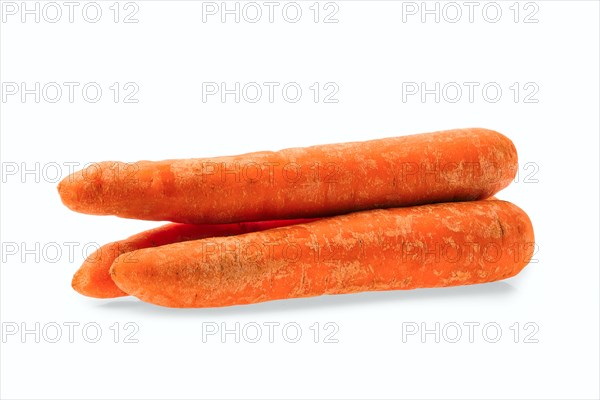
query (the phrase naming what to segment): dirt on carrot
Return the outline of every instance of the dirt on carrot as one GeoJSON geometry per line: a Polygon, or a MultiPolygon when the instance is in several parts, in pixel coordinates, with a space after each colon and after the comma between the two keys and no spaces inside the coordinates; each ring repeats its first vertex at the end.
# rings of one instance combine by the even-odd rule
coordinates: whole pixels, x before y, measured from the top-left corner
{"type": "Polygon", "coordinates": [[[321,219],[317,221],[236,236],[204,239],[133,251],[117,258],[110,269],[111,277],[120,289],[147,302],[168,307],[218,307],[254,303],[282,299],[371,291],[442,287],[490,282],[515,276],[530,260],[535,249],[533,228],[527,214],[515,205],[505,201],[490,200],[436,204],[401,208],[379,209],[321,219]]]}
{"type": "Polygon", "coordinates": [[[296,220],[284,220],[249,222],[225,224],[208,224],[200,225],[172,223],[134,235],[126,239],[106,244],[88,256],[84,262],[74,275],[72,281],[72,287],[79,293],[90,297],[107,298],[126,296],[127,294],[117,287],[111,278],[109,272],[110,266],[117,257],[135,250],[160,246],[174,243],[213,237],[218,237],[235,235],[313,221],[316,219],[298,219],[296,220]]]}
{"type": "Polygon", "coordinates": [[[115,215],[119,217],[187,223],[224,223],[329,216],[367,209],[397,207],[441,202],[479,200],[487,198],[505,187],[513,180],[517,170],[517,153],[511,140],[496,131],[479,128],[453,130],[376,140],[287,149],[275,152],[260,152],[224,157],[158,161],[141,161],[133,163],[105,162],[94,164],[65,178],[58,187],[63,204],[75,211],[100,215],[115,215]]]}

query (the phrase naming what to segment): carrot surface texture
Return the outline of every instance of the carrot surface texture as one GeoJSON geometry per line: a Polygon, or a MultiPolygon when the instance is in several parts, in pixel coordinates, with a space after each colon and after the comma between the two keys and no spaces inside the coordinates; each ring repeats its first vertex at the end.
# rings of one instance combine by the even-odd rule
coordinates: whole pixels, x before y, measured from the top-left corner
{"type": "Polygon", "coordinates": [[[534,233],[529,217],[519,208],[505,200],[446,203],[400,208],[370,210],[321,219],[313,222],[234,236],[198,240],[133,251],[116,259],[110,270],[113,281],[124,291],[144,301],[168,307],[218,307],[262,302],[272,300],[358,292],[451,286],[490,282],[514,276],[530,261],[534,250],[534,233]]]}
{"type": "Polygon", "coordinates": [[[72,210],[88,214],[109,215],[147,220],[161,220],[184,223],[223,223],[328,216],[369,209],[397,207],[441,202],[479,200],[487,198],[505,187],[514,179],[517,169],[517,153],[510,139],[492,130],[474,128],[453,130],[376,140],[287,149],[275,152],[260,152],[224,157],[158,161],[141,161],[133,163],[105,162],[94,164],[65,178],[58,187],[62,202],[72,210]]]}
{"type": "Polygon", "coordinates": [[[247,222],[226,224],[202,224],[198,225],[173,223],[136,234],[124,240],[108,243],[89,255],[74,275],[72,281],[72,287],[79,293],[90,297],[103,298],[110,298],[128,295],[117,287],[111,278],[109,272],[110,266],[117,257],[135,250],[166,245],[174,243],[213,237],[236,235],[295,224],[314,221],[316,219],[297,219],[295,220],[286,220],[247,222]]]}

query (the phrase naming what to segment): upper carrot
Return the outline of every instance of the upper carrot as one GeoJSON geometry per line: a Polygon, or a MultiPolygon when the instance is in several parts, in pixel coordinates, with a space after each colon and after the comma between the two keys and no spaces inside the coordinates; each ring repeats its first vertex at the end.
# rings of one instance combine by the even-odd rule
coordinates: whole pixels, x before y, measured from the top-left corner
{"type": "Polygon", "coordinates": [[[117,258],[110,269],[113,280],[122,290],[147,302],[170,307],[211,307],[253,303],[279,299],[370,291],[463,285],[494,281],[515,275],[530,261],[534,248],[534,232],[527,214],[510,202],[490,200],[364,211],[323,219],[313,222],[236,236],[198,240],[139,250],[117,258]]]}
{"type": "Polygon", "coordinates": [[[111,278],[109,272],[110,267],[115,259],[123,254],[140,249],[161,246],[174,243],[213,237],[236,235],[295,224],[313,221],[315,219],[297,219],[295,220],[286,220],[247,222],[226,224],[204,224],[200,225],[172,223],[136,234],[126,239],[113,242],[104,245],[88,256],[84,262],[74,275],[72,281],[72,287],[81,294],[92,297],[101,298],[110,298],[128,295],[117,287],[111,278]]]}
{"type": "Polygon", "coordinates": [[[63,203],[73,210],[89,214],[108,215],[149,220],[164,220],[187,223],[220,223],[325,216],[367,209],[394,207],[437,202],[486,199],[508,185],[514,177],[517,169],[517,154],[513,143],[501,133],[476,127],[377,140],[287,149],[276,152],[260,152],[226,157],[157,161],[140,161],[135,163],[107,162],[92,165],[65,178],[58,187],[63,203]]]}

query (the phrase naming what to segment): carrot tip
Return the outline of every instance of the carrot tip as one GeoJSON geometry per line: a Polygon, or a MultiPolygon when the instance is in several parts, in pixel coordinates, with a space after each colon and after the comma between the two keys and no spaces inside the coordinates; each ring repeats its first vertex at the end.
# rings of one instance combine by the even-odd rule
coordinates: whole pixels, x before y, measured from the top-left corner
{"type": "Polygon", "coordinates": [[[100,279],[92,272],[84,268],[80,268],[74,275],[72,279],[71,285],[74,290],[80,294],[88,297],[99,298],[112,298],[126,296],[128,295],[113,284],[111,277],[107,275],[106,279],[100,279]]]}
{"type": "Polygon", "coordinates": [[[87,295],[86,294],[84,287],[86,286],[84,281],[85,281],[84,275],[82,269],[78,269],[73,276],[71,284],[72,288],[79,293],[83,295],[87,295]]]}

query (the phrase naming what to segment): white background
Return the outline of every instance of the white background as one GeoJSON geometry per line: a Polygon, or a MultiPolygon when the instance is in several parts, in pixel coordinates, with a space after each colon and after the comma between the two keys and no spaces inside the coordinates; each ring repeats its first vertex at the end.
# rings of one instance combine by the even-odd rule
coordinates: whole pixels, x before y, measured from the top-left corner
{"type": "MultiPolygon", "coordinates": [[[[300,398],[305,397],[396,398],[599,398],[599,304],[598,215],[599,6],[597,2],[538,1],[533,3],[498,2],[502,16],[493,24],[495,7],[479,3],[469,23],[468,7],[458,2],[463,18],[452,24],[456,9],[439,2],[440,18],[408,14],[422,3],[341,1],[322,9],[316,24],[311,2],[301,2],[302,17],[296,24],[284,20],[281,2],[269,24],[266,5],[260,22],[220,22],[220,15],[203,17],[202,1],[138,1],[132,6],[121,2],[117,24],[111,2],[99,2],[103,14],[96,24],[82,18],[83,1],[75,10],[73,23],[68,22],[68,8],[58,2],[64,16],[55,24],[29,14],[24,24],[2,1],[0,76],[3,86],[1,109],[1,313],[2,327],[0,391],[1,398],[300,398]],[[516,182],[498,195],[526,209],[533,222],[539,251],[534,262],[512,280],[477,286],[301,299],[219,309],[177,310],[147,305],[132,298],[98,300],[81,297],[70,287],[71,277],[84,258],[85,245],[121,239],[159,223],[75,214],[63,206],[56,191],[56,164],[62,177],[68,173],[67,164],[111,160],[129,161],[214,156],[260,150],[367,139],[472,126],[492,128],[510,136],[518,149],[521,168],[516,182]],[[256,103],[213,96],[202,102],[203,82],[241,82],[297,82],[304,91],[299,102],[288,103],[277,90],[272,104],[265,95],[256,103]],[[402,96],[411,81],[421,84],[478,82],[472,103],[465,86],[462,98],[453,104],[454,91],[440,97],[402,96]],[[54,91],[40,97],[6,94],[22,82],[32,89],[36,82],[79,82],[72,104],[65,89],[60,100],[53,104],[54,91]],[[202,337],[208,326],[234,328],[237,322],[242,327],[263,326],[263,337],[256,343],[231,335],[202,337]],[[335,103],[314,102],[311,84],[333,82],[339,87],[335,103]],[[409,325],[434,329],[437,322],[443,335],[437,344],[433,334],[402,337],[409,325]],[[81,86],[95,81],[104,91],[96,104],[82,98],[81,86]],[[289,344],[280,329],[285,323],[296,323],[303,330],[299,342],[289,344]],[[85,323],[97,323],[103,334],[97,343],[89,343],[81,328],[85,323]],[[497,103],[483,97],[481,87],[490,82],[503,90],[497,103]],[[136,103],[123,103],[127,81],[137,84],[136,103]],[[493,344],[494,328],[484,335],[481,328],[487,322],[502,329],[502,337],[493,344]],[[453,323],[463,327],[459,343],[451,343],[453,323]],[[125,343],[124,335],[137,325],[136,343],[125,343]],[[337,326],[336,343],[325,343],[324,335],[337,326]],[[22,328],[34,329],[40,323],[39,344],[34,334],[21,335],[22,328]],[[280,323],[270,344],[266,323],[280,323]],[[71,344],[66,323],[79,323],[71,344]],[[479,323],[470,344],[466,323],[479,323]],[[137,7],[137,24],[121,21],[137,7]],[[322,23],[337,4],[336,23],[322,23]],[[121,89],[116,104],[110,87],[117,81],[121,89]],[[62,337],[53,344],[55,323],[62,327],[62,337]],[[68,253],[69,242],[75,242],[73,258],[68,253]],[[315,323],[320,323],[317,344],[314,335],[315,323]],[[10,336],[6,331],[17,326],[20,332],[10,336]],[[115,322],[120,334],[115,343],[115,322]]],[[[56,12],[46,7],[48,20],[56,12]]]]}

